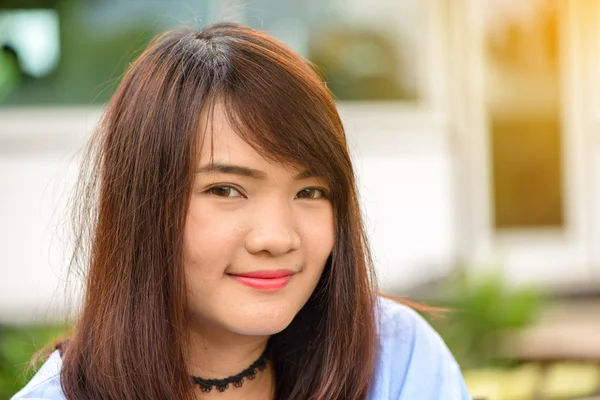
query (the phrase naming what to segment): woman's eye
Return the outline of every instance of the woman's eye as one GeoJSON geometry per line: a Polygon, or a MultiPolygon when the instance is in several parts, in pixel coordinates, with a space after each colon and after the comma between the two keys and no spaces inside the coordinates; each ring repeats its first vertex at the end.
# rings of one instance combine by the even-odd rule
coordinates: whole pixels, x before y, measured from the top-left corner
{"type": "Polygon", "coordinates": [[[229,186],[222,185],[224,186],[216,186],[207,190],[207,192],[216,196],[221,197],[241,197],[241,193],[236,188],[229,186]]]}
{"type": "Polygon", "coordinates": [[[297,198],[312,199],[327,198],[327,195],[324,189],[314,188],[307,188],[302,190],[297,194],[297,198]]]}

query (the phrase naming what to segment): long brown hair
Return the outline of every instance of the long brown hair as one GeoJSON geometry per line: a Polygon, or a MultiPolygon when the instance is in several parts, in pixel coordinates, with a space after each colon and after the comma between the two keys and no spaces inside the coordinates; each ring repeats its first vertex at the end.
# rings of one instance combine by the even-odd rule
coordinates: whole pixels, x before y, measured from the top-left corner
{"type": "Polygon", "coordinates": [[[310,63],[270,36],[235,23],[217,23],[200,30],[182,29],[159,36],[129,68],[106,110],[91,143],[80,187],[77,246],[74,260],[87,266],[85,299],[79,321],[63,355],[62,386],[67,399],[193,399],[193,387],[185,365],[187,329],[185,285],[182,257],[183,231],[202,128],[198,117],[205,108],[220,100],[235,131],[264,157],[302,165],[327,180],[331,188],[335,222],[335,244],[314,294],[286,329],[270,338],[276,378],[276,399],[366,399],[373,377],[377,347],[375,319],[376,291],[373,270],[359,208],[354,175],[343,128],[332,96],[310,63]]]}

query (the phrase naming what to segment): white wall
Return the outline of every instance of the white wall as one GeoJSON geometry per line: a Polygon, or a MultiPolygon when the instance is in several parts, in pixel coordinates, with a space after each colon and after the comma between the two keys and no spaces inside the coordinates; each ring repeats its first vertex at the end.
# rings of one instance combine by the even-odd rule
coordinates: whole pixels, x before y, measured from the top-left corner
{"type": "Polygon", "coordinates": [[[455,234],[456,229],[454,195],[455,189],[453,163],[449,137],[444,121],[438,120],[424,110],[409,107],[401,108],[396,105],[355,105],[343,104],[340,108],[358,175],[359,189],[381,286],[385,290],[401,290],[423,281],[447,273],[454,263],[456,256],[455,234]]]}
{"type": "MultiPolygon", "coordinates": [[[[359,179],[359,186],[382,288],[387,289],[402,289],[447,270],[454,258],[453,234],[455,230],[451,157],[447,136],[442,123],[415,109],[400,109],[396,106],[358,105],[340,105],[359,179]]],[[[51,109],[0,109],[0,320],[25,321],[41,318],[51,319],[65,311],[64,295],[68,242],[62,232],[67,228],[66,203],[75,179],[78,160],[76,155],[100,115],[100,110],[92,108],[55,108],[51,109]]]]}
{"type": "Polygon", "coordinates": [[[98,110],[90,109],[61,110],[57,109],[3,109],[0,113],[0,320],[27,321],[38,318],[52,318],[64,310],[68,238],[65,234],[68,228],[66,211],[68,199],[76,174],[77,150],[83,146],[85,139],[99,115],[98,110]]]}

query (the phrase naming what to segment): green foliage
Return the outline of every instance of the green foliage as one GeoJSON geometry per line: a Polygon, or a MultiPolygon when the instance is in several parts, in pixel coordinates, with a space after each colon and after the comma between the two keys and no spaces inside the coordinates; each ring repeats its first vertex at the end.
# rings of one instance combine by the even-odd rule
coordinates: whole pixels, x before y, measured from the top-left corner
{"type": "Polygon", "coordinates": [[[21,80],[18,62],[12,53],[6,50],[0,50],[0,103],[17,87],[21,80]]]}
{"type": "Polygon", "coordinates": [[[462,368],[470,368],[488,366],[504,366],[512,362],[498,357],[498,351],[501,345],[501,334],[507,331],[525,327],[532,322],[543,301],[543,297],[540,291],[530,287],[510,287],[498,271],[484,276],[472,277],[463,271],[456,274],[444,289],[444,305],[454,310],[442,318],[437,318],[430,321],[444,339],[458,361],[462,368]]]}
{"type": "Polygon", "coordinates": [[[345,26],[330,26],[314,34],[309,44],[309,51],[308,58],[316,64],[329,88],[337,98],[344,100],[417,100],[417,94],[415,89],[407,86],[398,78],[402,76],[402,64],[399,58],[395,44],[389,39],[391,33],[377,30],[345,25],[345,26]]]}
{"type": "MultiPolygon", "coordinates": [[[[136,57],[158,30],[158,23],[142,18],[134,18],[125,25],[114,29],[108,29],[106,25],[93,28],[85,20],[85,5],[82,1],[54,1],[53,9],[58,13],[60,26],[60,48],[61,58],[56,70],[44,77],[21,79],[21,84],[12,77],[10,81],[0,73],[0,104],[22,105],[33,104],[101,104],[107,101],[114,91],[122,75],[131,61],[136,57]]],[[[3,62],[0,58],[0,69],[3,62]]]]}
{"type": "Polygon", "coordinates": [[[8,399],[24,386],[35,372],[30,366],[30,361],[34,353],[53,340],[63,330],[63,326],[48,325],[38,326],[16,327],[0,326],[0,399],[8,399]]]}

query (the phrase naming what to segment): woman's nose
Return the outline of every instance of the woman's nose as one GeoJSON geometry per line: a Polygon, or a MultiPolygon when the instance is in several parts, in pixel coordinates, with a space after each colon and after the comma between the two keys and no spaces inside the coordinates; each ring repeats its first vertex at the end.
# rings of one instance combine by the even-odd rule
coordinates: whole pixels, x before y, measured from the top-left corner
{"type": "Polygon", "coordinates": [[[257,209],[254,218],[254,226],[249,232],[245,239],[245,246],[248,252],[255,254],[265,251],[274,256],[282,255],[299,248],[301,243],[301,239],[296,229],[295,217],[292,207],[289,203],[284,204],[271,202],[257,209]]]}

